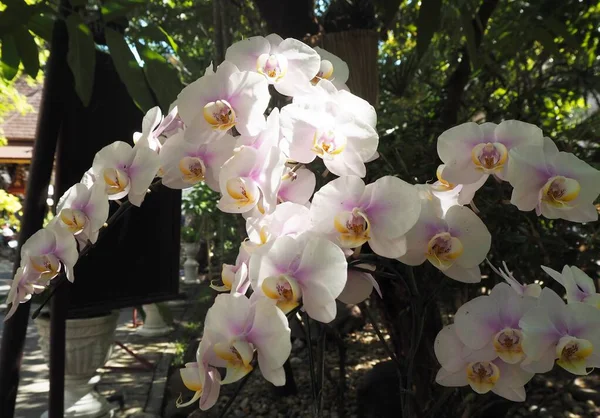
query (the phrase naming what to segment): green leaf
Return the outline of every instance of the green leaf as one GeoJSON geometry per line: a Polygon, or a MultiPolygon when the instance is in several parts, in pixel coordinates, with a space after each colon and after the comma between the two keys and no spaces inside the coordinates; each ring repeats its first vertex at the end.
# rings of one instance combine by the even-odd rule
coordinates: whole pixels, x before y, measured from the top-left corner
{"type": "Polygon", "coordinates": [[[93,87],[96,54],[94,41],[90,30],[78,15],[72,14],[66,20],[67,27],[69,38],[67,60],[69,66],[73,74],[75,83],[75,89],[84,106],[88,106],[92,95],[93,87]]]}
{"type": "Polygon", "coordinates": [[[538,26],[533,28],[532,33],[533,38],[540,42],[545,50],[550,54],[559,55],[560,53],[559,49],[554,40],[554,36],[550,32],[545,29],[538,26]]]}
{"type": "Polygon", "coordinates": [[[40,68],[38,47],[33,37],[25,27],[21,27],[18,31],[15,32],[15,40],[16,46],[25,70],[32,78],[36,78],[40,68]]]}
{"type": "Polygon", "coordinates": [[[473,20],[471,13],[464,8],[461,8],[460,12],[461,16],[463,32],[465,33],[467,49],[470,61],[474,70],[479,68],[479,58],[475,38],[475,33],[472,22],[473,20]]]}
{"type": "Polygon", "coordinates": [[[48,42],[50,42],[52,37],[52,31],[54,23],[54,19],[46,14],[39,13],[31,16],[29,20],[27,25],[29,30],[30,30],[38,36],[48,42]]]}
{"type": "Polygon", "coordinates": [[[141,35],[147,39],[159,43],[164,42],[168,44],[176,52],[178,52],[178,46],[170,35],[161,27],[152,25],[145,27],[141,30],[141,35]]]}
{"type": "Polygon", "coordinates": [[[442,0],[422,0],[417,21],[417,50],[419,57],[423,56],[427,50],[436,31],[439,29],[441,21],[441,14],[442,0]]]}
{"type": "Polygon", "coordinates": [[[568,27],[563,23],[553,17],[544,17],[543,22],[547,28],[556,35],[564,38],[566,44],[572,49],[576,51],[580,48],[580,44],[574,35],[570,33],[568,27]]]}
{"type": "Polygon", "coordinates": [[[135,8],[146,3],[146,0],[111,0],[102,5],[101,12],[105,21],[109,22],[125,16],[135,8]]]}
{"type": "Polygon", "coordinates": [[[168,111],[169,107],[173,102],[183,87],[179,79],[177,70],[167,63],[166,59],[159,54],[142,45],[141,51],[143,60],[145,61],[144,69],[147,79],[164,113],[168,111]]]}
{"type": "Polygon", "coordinates": [[[121,80],[125,85],[129,94],[137,105],[145,112],[156,105],[148,85],[143,70],[138,64],[129,46],[122,35],[118,32],[110,28],[106,28],[105,33],[107,43],[113,62],[121,80]]]}
{"type": "Polygon", "coordinates": [[[7,80],[12,80],[16,75],[18,71],[20,60],[16,43],[13,34],[8,34],[2,37],[1,65],[3,77],[7,80]]]}

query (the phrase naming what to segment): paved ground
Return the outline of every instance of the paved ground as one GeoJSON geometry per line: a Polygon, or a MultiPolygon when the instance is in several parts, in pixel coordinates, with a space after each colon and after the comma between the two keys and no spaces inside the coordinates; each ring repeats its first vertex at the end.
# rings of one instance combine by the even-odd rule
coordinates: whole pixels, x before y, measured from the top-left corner
{"type": "MultiPolygon", "coordinates": [[[[180,291],[189,295],[186,300],[172,301],[167,304],[174,320],[175,332],[163,337],[142,337],[137,334],[132,321],[133,309],[121,309],[116,336],[116,340],[124,344],[127,348],[151,363],[151,367],[147,368],[121,347],[115,346],[112,356],[103,369],[99,369],[102,379],[96,388],[103,396],[115,398],[115,417],[150,416],[159,416],[163,405],[163,397],[169,366],[175,352],[175,340],[185,316],[193,302],[199,286],[182,284],[180,291]]],[[[30,321],[27,336],[17,403],[16,418],[37,418],[46,410],[48,399],[48,372],[47,363],[38,345],[38,335],[35,325],[30,321]]],[[[0,274],[0,313],[6,310],[4,302],[10,281],[3,281],[0,274]]],[[[0,273],[4,271],[4,263],[0,262],[0,273]]],[[[2,314],[0,314],[0,336],[2,328],[2,314]]]]}

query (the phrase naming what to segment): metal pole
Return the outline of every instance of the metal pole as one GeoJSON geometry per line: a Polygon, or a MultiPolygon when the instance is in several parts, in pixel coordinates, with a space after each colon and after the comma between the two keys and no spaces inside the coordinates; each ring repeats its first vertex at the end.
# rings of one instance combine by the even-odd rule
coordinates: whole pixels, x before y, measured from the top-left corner
{"type": "MultiPolygon", "coordinates": [[[[19,248],[13,269],[13,275],[20,264],[20,246],[41,227],[46,210],[46,198],[52,171],[57,139],[64,111],[61,90],[64,85],[64,77],[70,73],[66,63],[68,39],[66,26],[62,20],[56,19],[54,26],[49,59],[46,70],[43,95],[39,116],[29,176],[27,182],[24,206],[24,214],[19,235],[19,248]]],[[[6,322],[3,331],[0,353],[0,412],[3,417],[10,417],[14,416],[16,398],[30,307],[30,303],[20,305],[13,317],[6,322]]]]}

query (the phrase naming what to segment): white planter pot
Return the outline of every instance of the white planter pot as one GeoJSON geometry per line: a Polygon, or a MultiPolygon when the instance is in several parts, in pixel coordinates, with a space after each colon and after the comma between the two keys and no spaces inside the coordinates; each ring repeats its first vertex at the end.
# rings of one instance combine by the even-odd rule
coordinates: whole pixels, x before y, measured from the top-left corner
{"type": "MultiPolygon", "coordinates": [[[[109,315],[91,318],[67,320],[66,327],[65,374],[65,406],[64,417],[92,418],[108,417],[113,415],[110,404],[93,389],[101,377],[95,375],[97,369],[105,364],[112,352],[119,311],[114,311],[109,315]]],[[[50,327],[50,320],[46,317],[38,317],[35,321],[38,330],[40,345],[47,361],[49,361],[50,327]]],[[[42,418],[47,417],[47,412],[42,415],[42,418]]]]}
{"type": "Polygon", "coordinates": [[[143,325],[136,330],[137,334],[147,337],[154,337],[167,335],[172,331],[172,327],[168,326],[165,322],[156,304],[143,305],[145,316],[143,325]]]}
{"type": "Polygon", "coordinates": [[[186,258],[184,265],[184,282],[193,283],[198,282],[198,270],[199,264],[195,259],[197,254],[199,250],[199,244],[195,243],[183,243],[182,246],[184,250],[186,258]]]}

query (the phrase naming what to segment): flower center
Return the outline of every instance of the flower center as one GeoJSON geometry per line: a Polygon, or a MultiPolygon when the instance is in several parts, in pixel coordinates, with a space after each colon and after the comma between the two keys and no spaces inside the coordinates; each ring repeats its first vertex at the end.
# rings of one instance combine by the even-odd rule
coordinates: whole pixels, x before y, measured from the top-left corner
{"type": "Polygon", "coordinates": [[[220,383],[225,384],[232,383],[240,379],[251,371],[253,367],[250,363],[254,354],[254,347],[246,341],[242,340],[234,340],[228,344],[223,342],[214,344],[214,350],[217,356],[227,362],[227,370],[225,379],[220,383]]]}
{"type": "Polygon", "coordinates": [[[66,225],[68,229],[72,234],[76,235],[80,233],[84,230],[87,221],[87,217],[83,211],[76,209],[65,208],[61,210],[59,215],[62,222],[66,225]]]}
{"type": "Polygon", "coordinates": [[[337,214],[334,219],[334,225],[339,234],[340,246],[347,248],[355,248],[360,246],[367,242],[370,238],[370,223],[366,214],[358,208],[355,208],[351,211],[344,211],[337,214]]]}
{"type": "Polygon", "coordinates": [[[195,184],[205,179],[206,168],[203,161],[198,157],[192,157],[186,156],[181,159],[179,163],[179,168],[181,172],[183,177],[183,181],[189,184],[195,184]]]}
{"type": "Polygon", "coordinates": [[[226,190],[229,196],[236,201],[239,206],[245,206],[250,205],[255,203],[259,196],[258,195],[259,192],[257,187],[253,184],[249,184],[249,180],[239,177],[237,178],[233,178],[228,180],[226,184],[226,190]]]}
{"type": "Polygon", "coordinates": [[[213,129],[224,131],[231,129],[236,124],[236,117],[235,112],[231,105],[225,100],[219,100],[207,103],[204,107],[203,114],[206,121],[211,125],[213,129]]]}
{"type": "Polygon", "coordinates": [[[556,348],[557,364],[573,374],[582,375],[587,374],[586,367],[586,359],[593,353],[593,346],[591,342],[585,339],[580,339],[569,336],[564,336],[560,339],[556,348]]]}
{"type": "Polygon", "coordinates": [[[122,170],[117,168],[106,168],[103,172],[103,177],[105,182],[107,186],[107,195],[114,195],[123,192],[127,190],[129,186],[129,178],[127,174],[122,170]]]}
{"type": "Polygon", "coordinates": [[[561,176],[555,176],[550,178],[541,190],[541,200],[549,204],[558,208],[567,209],[571,207],[569,203],[578,197],[580,190],[580,185],[577,180],[561,176]]]}
{"type": "Polygon", "coordinates": [[[478,169],[487,174],[491,174],[502,169],[507,160],[508,154],[507,148],[502,143],[488,143],[480,143],[473,148],[471,154],[472,160],[476,167],[478,169]]]}
{"type": "Polygon", "coordinates": [[[494,363],[486,361],[477,362],[469,363],[466,368],[467,380],[472,389],[479,394],[483,394],[489,392],[495,385],[495,384],[500,377],[500,371],[494,363]]]}
{"type": "Polygon", "coordinates": [[[435,266],[439,269],[443,271],[452,266],[456,260],[463,252],[463,246],[460,240],[447,232],[443,232],[435,235],[431,238],[428,244],[428,250],[426,254],[427,259],[435,266]]]}
{"type": "Polygon", "coordinates": [[[258,73],[262,74],[272,83],[277,83],[286,75],[288,68],[288,62],[286,57],[278,54],[277,55],[263,54],[258,57],[256,64],[258,73]]]}
{"type": "Polygon", "coordinates": [[[314,137],[312,151],[324,159],[331,159],[336,155],[342,153],[346,146],[347,140],[345,136],[332,130],[316,130],[314,137]]]}
{"type": "Polygon", "coordinates": [[[44,255],[34,256],[30,257],[31,265],[36,271],[40,273],[40,278],[43,281],[48,281],[57,276],[61,269],[61,264],[59,259],[55,255],[51,254],[46,254],[44,255]]]}
{"type": "Polygon", "coordinates": [[[302,295],[302,291],[299,285],[295,279],[287,275],[280,275],[278,276],[272,276],[265,278],[261,286],[263,293],[269,298],[277,301],[277,306],[286,314],[298,306],[302,295]]]}
{"type": "Polygon", "coordinates": [[[321,60],[320,68],[318,72],[315,76],[311,81],[313,85],[315,85],[322,79],[331,79],[334,69],[333,64],[328,60],[321,60]]]}
{"type": "Polygon", "coordinates": [[[512,364],[519,363],[525,356],[521,346],[522,340],[522,332],[519,330],[510,328],[506,328],[499,332],[494,336],[493,343],[496,352],[501,359],[507,363],[512,364]]]}

